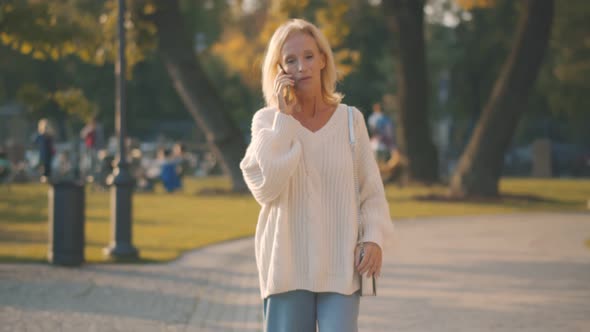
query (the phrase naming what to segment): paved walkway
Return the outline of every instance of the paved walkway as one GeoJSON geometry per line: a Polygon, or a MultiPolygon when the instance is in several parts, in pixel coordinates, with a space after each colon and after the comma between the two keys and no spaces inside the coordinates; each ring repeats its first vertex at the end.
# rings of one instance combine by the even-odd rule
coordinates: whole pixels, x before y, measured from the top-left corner
{"type": "MultiPolygon", "coordinates": [[[[389,249],[377,298],[363,298],[360,319],[360,331],[444,332],[473,331],[590,331],[590,249],[584,246],[584,241],[590,237],[590,214],[541,214],[440,218],[405,220],[397,223],[397,243],[389,249]]],[[[0,331],[260,331],[260,301],[258,295],[252,237],[192,251],[173,263],[160,265],[86,265],[80,268],[63,268],[40,264],[0,264],[0,331]]]]}

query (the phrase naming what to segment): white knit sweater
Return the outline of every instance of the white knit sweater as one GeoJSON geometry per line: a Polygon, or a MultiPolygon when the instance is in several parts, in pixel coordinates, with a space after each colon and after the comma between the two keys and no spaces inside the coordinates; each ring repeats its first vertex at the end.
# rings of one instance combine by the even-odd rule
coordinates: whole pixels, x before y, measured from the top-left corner
{"type": "MultiPolygon", "coordinates": [[[[335,292],[349,295],[359,289],[358,275],[354,267],[354,251],[357,240],[357,212],[352,159],[348,136],[347,106],[341,103],[326,125],[314,133],[305,128],[294,117],[278,112],[273,108],[260,109],[254,116],[252,122],[252,140],[240,165],[245,180],[254,197],[261,206],[255,237],[255,252],[262,298],[279,293],[299,289],[317,292],[335,292]]],[[[354,108],[355,131],[357,139],[356,158],[360,191],[361,209],[361,219],[365,226],[364,241],[376,242],[381,248],[393,230],[383,186],[375,159],[370,148],[369,138],[362,113],[354,108]]]]}

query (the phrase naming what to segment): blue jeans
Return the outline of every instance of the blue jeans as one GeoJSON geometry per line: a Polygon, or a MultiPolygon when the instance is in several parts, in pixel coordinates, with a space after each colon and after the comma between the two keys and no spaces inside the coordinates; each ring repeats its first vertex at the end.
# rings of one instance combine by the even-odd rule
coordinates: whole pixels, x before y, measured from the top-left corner
{"type": "Polygon", "coordinates": [[[358,292],[351,295],[346,295],[328,292],[318,293],[302,290],[296,290],[269,296],[264,301],[263,323],[265,332],[316,332],[316,323],[320,332],[357,332],[360,296],[358,292]]]}

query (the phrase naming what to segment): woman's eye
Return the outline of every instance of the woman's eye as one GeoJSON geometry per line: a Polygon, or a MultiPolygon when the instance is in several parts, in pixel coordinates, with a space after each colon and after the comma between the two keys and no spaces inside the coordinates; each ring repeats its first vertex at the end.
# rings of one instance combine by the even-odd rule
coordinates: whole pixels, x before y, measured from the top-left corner
{"type": "Polygon", "coordinates": [[[286,64],[290,64],[294,63],[294,60],[292,59],[288,59],[286,62],[286,64]]]}
{"type": "Polygon", "coordinates": [[[307,54],[306,59],[312,59],[313,57],[313,55],[308,55],[307,54]]]}

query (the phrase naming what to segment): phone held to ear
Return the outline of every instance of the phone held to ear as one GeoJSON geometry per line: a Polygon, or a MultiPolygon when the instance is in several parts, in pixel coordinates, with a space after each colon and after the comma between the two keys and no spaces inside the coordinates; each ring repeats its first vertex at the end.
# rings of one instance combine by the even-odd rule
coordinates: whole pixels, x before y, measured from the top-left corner
{"type": "MultiPolygon", "coordinates": [[[[287,86],[283,91],[283,95],[287,104],[290,104],[294,98],[292,89],[294,88],[290,86],[287,86]]],[[[283,74],[287,74],[286,72],[280,63],[278,65],[280,70],[283,74]]]]}

